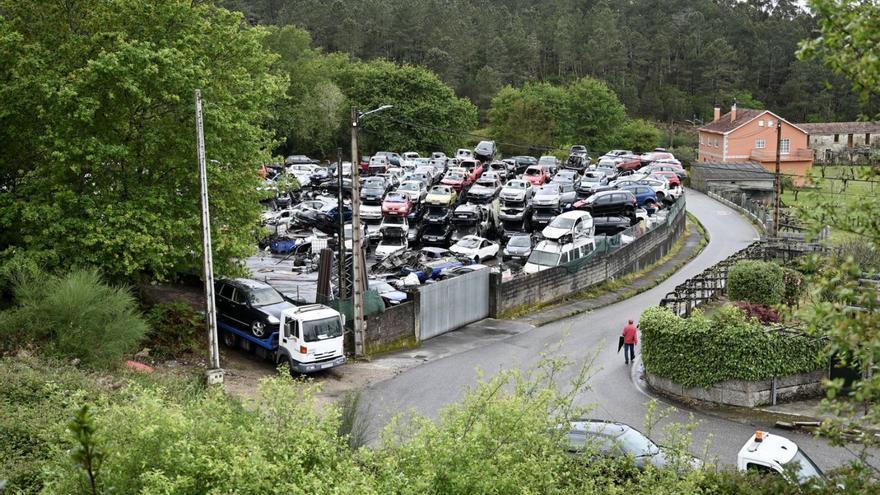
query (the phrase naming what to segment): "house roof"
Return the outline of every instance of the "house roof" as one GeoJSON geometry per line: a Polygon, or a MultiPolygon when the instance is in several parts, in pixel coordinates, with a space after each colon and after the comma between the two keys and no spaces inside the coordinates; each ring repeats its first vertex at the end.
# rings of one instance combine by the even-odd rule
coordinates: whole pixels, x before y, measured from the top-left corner
{"type": "Polygon", "coordinates": [[[765,169],[761,164],[753,161],[737,162],[716,162],[709,161],[705,162],[696,162],[691,164],[691,171],[692,175],[697,175],[706,181],[768,180],[772,182],[775,178],[774,174],[765,169]]]}
{"type": "Polygon", "coordinates": [[[806,133],[806,131],[798,124],[794,124],[768,110],[761,110],[745,108],[738,108],[736,118],[732,122],[730,117],[731,112],[725,113],[716,121],[711,122],[698,129],[702,131],[723,134],[727,134],[731,132],[764,114],[768,114],[806,133]]]}
{"type": "Polygon", "coordinates": [[[718,120],[709,123],[700,128],[700,130],[721,133],[726,133],[756,118],[766,111],[746,108],[738,108],[735,120],[731,121],[731,117],[730,112],[724,114],[718,120]]]}
{"type": "Polygon", "coordinates": [[[874,133],[880,134],[880,122],[842,122],[820,123],[802,123],[797,125],[811,135],[851,134],[874,133]]]}

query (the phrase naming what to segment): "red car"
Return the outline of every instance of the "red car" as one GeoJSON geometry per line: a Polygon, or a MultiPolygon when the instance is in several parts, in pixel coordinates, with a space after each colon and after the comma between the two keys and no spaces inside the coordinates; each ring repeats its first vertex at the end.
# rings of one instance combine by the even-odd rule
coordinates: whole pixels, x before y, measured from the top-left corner
{"type": "Polygon", "coordinates": [[[463,188],[470,186],[473,182],[472,175],[466,171],[453,170],[446,174],[441,182],[442,185],[450,186],[457,192],[461,192],[463,188]]]}
{"type": "Polygon", "coordinates": [[[659,170],[651,173],[652,176],[661,176],[667,179],[671,187],[681,187],[681,181],[679,177],[675,172],[671,171],[659,171],[659,170]]]}
{"type": "Polygon", "coordinates": [[[478,179],[483,175],[484,167],[481,161],[474,159],[463,159],[459,165],[467,170],[471,175],[470,179],[471,183],[475,182],[478,179]]]}
{"type": "Polygon", "coordinates": [[[527,180],[534,186],[539,186],[544,184],[547,180],[547,176],[544,167],[540,165],[535,165],[533,166],[529,166],[525,171],[523,175],[523,179],[527,180]]]}
{"type": "Polygon", "coordinates": [[[639,169],[642,165],[640,157],[637,155],[622,155],[617,158],[623,160],[617,164],[618,171],[626,171],[635,170],[639,169]]]}
{"type": "Polygon", "coordinates": [[[369,170],[369,166],[371,157],[369,156],[362,156],[359,163],[361,171],[363,174],[367,174],[369,170]]]}
{"type": "Polygon", "coordinates": [[[388,216],[408,216],[412,208],[412,202],[409,196],[402,193],[393,192],[388,194],[387,194],[382,204],[382,214],[388,216]]]}

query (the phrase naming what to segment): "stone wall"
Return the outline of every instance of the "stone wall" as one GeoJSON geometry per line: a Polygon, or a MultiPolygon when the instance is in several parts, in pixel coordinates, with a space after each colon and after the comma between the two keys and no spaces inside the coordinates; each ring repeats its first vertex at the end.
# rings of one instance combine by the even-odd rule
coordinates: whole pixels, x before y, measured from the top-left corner
{"type": "Polygon", "coordinates": [[[572,271],[565,267],[556,267],[502,283],[496,274],[490,282],[490,316],[494,317],[524,305],[535,305],[558,300],[564,297],[584,290],[596,284],[644,269],[664,257],[684,232],[686,215],[682,210],[671,223],[658,226],[641,237],[615,251],[592,260],[572,271]]]}
{"type": "MultiPolygon", "coordinates": [[[[732,380],[721,382],[707,388],[699,387],[687,388],[668,379],[646,373],[647,384],[654,390],[677,399],[684,399],[715,404],[745,407],[754,407],[773,404],[773,380],[754,381],[732,380]]],[[[776,402],[782,402],[808,398],[820,397],[823,393],[821,382],[827,375],[824,370],[819,370],[809,373],[805,373],[782,377],[776,379],[776,402]]]]}
{"type": "Polygon", "coordinates": [[[417,326],[419,301],[411,301],[402,304],[386,308],[384,312],[369,316],[366,321],[365,346],[367,354],[389,350],[404,345],[410,345],[417,340],[418,331],[417,326]]]}

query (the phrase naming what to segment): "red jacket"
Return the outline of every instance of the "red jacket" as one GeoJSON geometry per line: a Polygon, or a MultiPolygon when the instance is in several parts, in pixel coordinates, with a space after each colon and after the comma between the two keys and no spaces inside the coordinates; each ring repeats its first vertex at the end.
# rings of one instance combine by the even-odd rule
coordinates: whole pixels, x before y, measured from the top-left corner
{"type": "Polygon", "coordinates": [[[624,328],[622,334],[624,338],[624,344],[638,344],[637,329],[636,325],[632,324],[627,324],[624,328]]]}

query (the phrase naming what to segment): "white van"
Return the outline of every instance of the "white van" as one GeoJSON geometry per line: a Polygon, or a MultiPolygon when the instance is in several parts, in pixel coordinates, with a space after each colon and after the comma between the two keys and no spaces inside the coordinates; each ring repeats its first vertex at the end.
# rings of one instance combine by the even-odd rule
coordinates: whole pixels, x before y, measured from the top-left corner
{"type": "Polygon", "coordinates": [[[552,240],[558,240],[564,236],[569,235],[574,238],[587,237],[593,237],[594,232],[594,228],[592,216],[587,211],[573,210],[561,214],[555,217],[542,231],[542,235],[545,239],[552,240]]]}
{"type": "Polygon", "coordinates": [[[577,237],[573,239],[568,235],[559,240],[569,242],[561,242],[554,240],[543,240],[533,249],[522,271],[528,274],[535,273],[557,266],[572,262],[590,255],[595,249],[595,239],[591,236],[577,237]]]}

